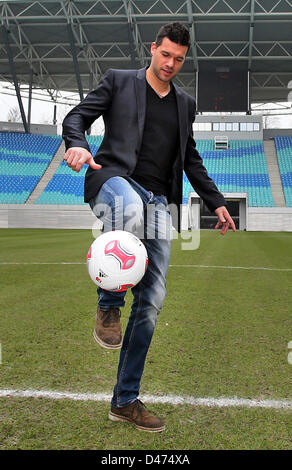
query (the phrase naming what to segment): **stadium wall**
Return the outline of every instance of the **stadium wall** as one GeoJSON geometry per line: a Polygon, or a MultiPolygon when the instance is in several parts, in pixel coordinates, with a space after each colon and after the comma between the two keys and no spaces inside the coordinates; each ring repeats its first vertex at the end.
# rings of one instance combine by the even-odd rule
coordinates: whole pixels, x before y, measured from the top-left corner
{"type": "Polygon", "coordinates": [[[25,204],[4,204],[0,206],[0,228],[39,228],[62,229],[92,229],[94,225],[96,229],[101,228],[102,224],[96,218],[93,214],[89,206],[75,205],[47,205],[25,204]]]}
{"type": "Polygon", "coordinates": [[[292,136],[292,129],[290,128],[288,129],[264,129],[263,134],[263,140],[269,140],[274,138],[283,136],[284,137],[288,136],[292,136]]]}
{"type": "MultiPolygon", "coordinates": [[[[57,127],[56,125],[44,124],[30,124],[30,129],[31,133],[35,134],[52,135],[57,135],[57,127]]],[[[0,122],[0,132],[17,132],[24,133],[25,131],[24,127],[22,123],[14,122],[0,122]]]]}
{"type": "Polygon", "coordinates": [[[271,208],[262,208],[250,207],[248,210],[248,231],[273,231],[292,232],[292,208],[283,207],[271,208]]]}
{"type": "MultiPolygon", "coordinates": [[[[4,204],[0,206],[0,228],[37,228],[60,229],[85,229],[89,230],[96,229],[101,229],[102,225],[93,214],[89,206],[48,205],[24,204],[4,204]]],[[[283,231],[292,232],[292,208],[281,207],[271,208],[262,208],[248,207],[247,212],[245,217],[246,231],[283,231]]],[[[184,230],[188,230],[188,221],[187,206],[185,206],[185,210],[183,211],[182,226],[184,230]]]]}
{"type": "Polygon", "coordinates": [[[208,140],[213,139],[218,136],[226,136],[230,140],[263,140],[263,121],[261,115],[251,116],[253,115],[197,115],[193,127],[195,140],[208,140]],[[237,130],[228,131],[229,126],[237,130]],[[246,130],[249,128],[256,129],[251,131],[246,130]]]}

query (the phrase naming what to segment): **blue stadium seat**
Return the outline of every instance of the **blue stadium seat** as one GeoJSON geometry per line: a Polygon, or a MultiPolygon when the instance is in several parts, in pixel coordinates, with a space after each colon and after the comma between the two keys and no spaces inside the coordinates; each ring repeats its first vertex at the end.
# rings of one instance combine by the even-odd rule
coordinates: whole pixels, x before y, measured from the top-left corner
{"type": "MultiPolygon", "coordinates": [[[[202,140],[196,141],[197,147],[210,176],[213,179],[220,190],[225,193],[230,192],[244,192],[248,193],[249,206],[256,207],[274,207],[275,205],[272,194],[264,150],[262,141],[255,140],[241,141],[229,141],[230,148],[227,150],[214,150],[214,144],[213,140],[202,141],[202,140]]],[[[184,176],[183,195],[183,203],[187,202],[189,192],[194,190],[185,174],[184,176]]]]}
{"type": "Polygon", "coordinates": [[[277,154],[278,162],[282,184],[287,207],[292,207],[292,136],[280,136],[274,138],[275,145],[277,154]]]}
{"type": "Polygon", "coordinates": [[[51,136],[28,134],[4,132],[0,134],[0,204],[18,203],[20,204],[25,202],[38,183],[48,166],[61,143],[61,137],[57,136],[51,136]]]}
{"type": "MultiPolygon", "coordinates": [[[[272,194],[262,141],[230,141],[230,148],[226,150],[214,150],[214,142],[210,140],[197,140],[197,147],[209,174],[222,192],[248,192],[249,205],[255,207],[275,207],[272,194]]],[[[24,203],[30,195],[46,169],[61,142],[61,136],[44,136],[25,134],[1,133],[0,138],[0,203],[24,203]]],[[[75,205],[84,204],[83,197],[84,179],[87,168],[85,164],[79,173],[73,172],[63,160],[35,204],[62,204],[75,205]]],[[[286,138],[278,140],[278,156],[284,155],[282,166],[282,178],[287,204],[292,206],[292,171],[291,160],[292,138],[286,138]]],[[[87,136],[91,152],[94,156],[102,141],[102,136],[87,136]]],[[[183,203],[187,202],[189,192],[194,190],[184,173],[183,190],[183,203]]]]}
{"type": "MultiPolygon", "coordinates": [[[[41,195],[35,202],[35,204],[43,204],[76,205],[85,204],[83,200],[84,188],[84,178],[88,165],[84,164],[79,173],[74,172],[67,165],[65,161],[62,161],[57,170],[41,195]]],[[[102,136],[86,136],[87,140],[89,144],[91,152],[94,156],[102,141],[102,136]]]]}

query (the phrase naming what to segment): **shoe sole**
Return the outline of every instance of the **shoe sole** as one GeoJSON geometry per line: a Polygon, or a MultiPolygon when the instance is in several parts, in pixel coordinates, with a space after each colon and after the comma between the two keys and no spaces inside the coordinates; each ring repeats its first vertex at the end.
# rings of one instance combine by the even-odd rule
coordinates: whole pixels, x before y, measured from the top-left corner
{"type": "Polygon", "coordinates": [[[111,421],[116,422],[120,421],[121,422],[126,422],[134,425],[137,430],[155,433],[164,431],[165,429],[165,425],[162,426],[158,428],[149,428],[137,425],[137,424],[130,419],[129,418],[118,415],[115,414],[110,411],[108,416],[111,421]]]}
{"type": "Polygon", "coordinates": [[[93,336],[96,342],[102,347],[106,349],[116,350],[121,348],[122,344],[122,340],[118,345],[111,345],[102,341],[97,335],[94,329],[93,334],[93,336]]]}

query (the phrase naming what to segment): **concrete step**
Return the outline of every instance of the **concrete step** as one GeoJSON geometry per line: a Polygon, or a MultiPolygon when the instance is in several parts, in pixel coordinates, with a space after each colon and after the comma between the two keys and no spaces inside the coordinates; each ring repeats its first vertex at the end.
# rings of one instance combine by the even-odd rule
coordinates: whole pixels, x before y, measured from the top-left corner
{"type": "Polygon", "coordinates": [[[27,200],[25,204],[32,204],[38,199],[58,168],[60,164],[64,158],[65,150],[65,145],[63,141],[62,141],[55,155],[52,160],[41,179],[27,200]]]}
{"type": "Polygon", "coordinates": [[[269,175],[271,185],[272,193],[276,207],[285,207],[286,205],[280,174],[274,140],[264,141],[264,147],[269,175]]]}

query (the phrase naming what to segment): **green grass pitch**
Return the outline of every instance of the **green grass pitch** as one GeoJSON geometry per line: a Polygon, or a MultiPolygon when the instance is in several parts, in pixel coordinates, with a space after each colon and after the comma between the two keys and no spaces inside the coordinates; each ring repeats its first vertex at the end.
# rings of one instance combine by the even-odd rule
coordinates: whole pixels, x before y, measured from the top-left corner
{"type": "MultiPolygon", "coordinates": [[[[180,239],[174,240],[167,284],[167,295],[148,355],[140,395],[227,398],[233,397],[264,400],[292,400],[292,365],[288,360],[288,344],[292,339],[292,234],[283,232],[230,232],[223,238],[218,231],[201,231],[199,249],[182,251],[180,239]]],[[[96,290],[86,271],[85,258],[89,246],[93,239],[89,230],[0,229],[0,340],[1,346],[0,389],[66,391],[80,393],[111,393],[115,380],[119,352],[103,350],[95,343],[92,333],[95,321],[96,290]]],[[[0,402],[0,449],[170,449],[292,449],[292,422],[291,409],[272,409],[236,407],[215,407],[163,404],[145,404],[165,420],[167,428],[162,434],[141,433],[126,423],[114,423],[108,420],[109,402],[58,400],[35,398],[1,397],[0,402]]],[[[125,328],[132,298],[129,291],[121,322],[125,328]]]]}

